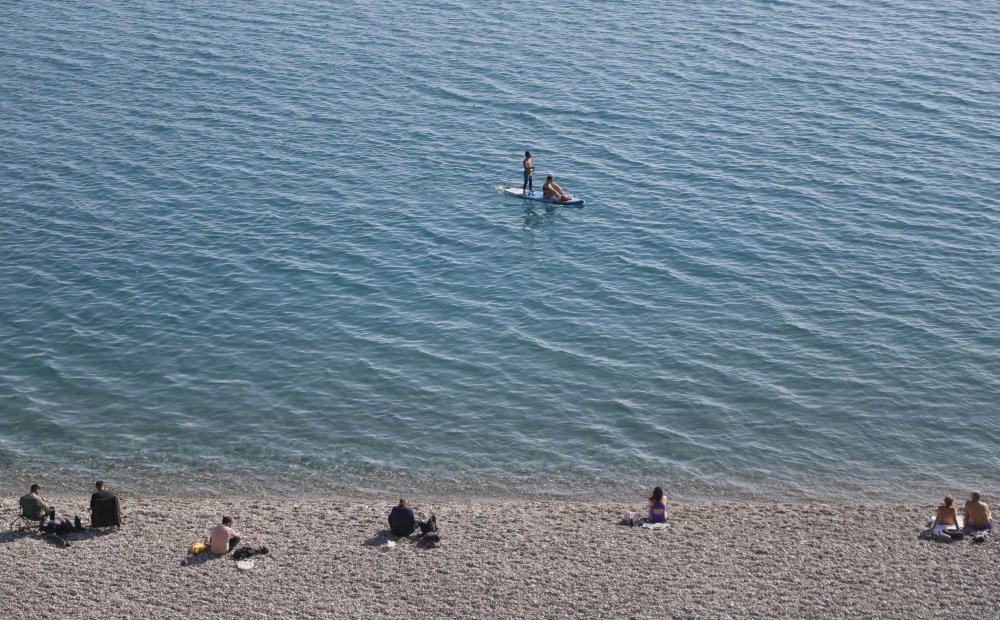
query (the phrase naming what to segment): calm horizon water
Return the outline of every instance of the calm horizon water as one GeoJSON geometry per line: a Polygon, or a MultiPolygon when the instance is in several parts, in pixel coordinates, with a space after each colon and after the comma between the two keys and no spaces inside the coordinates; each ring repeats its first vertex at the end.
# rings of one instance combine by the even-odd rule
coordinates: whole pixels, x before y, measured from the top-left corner
{"type": "Polygon", "coordinates": [[[449,495],[629,495],[661,483],[675,495],[788,498],[917,498],[1000,488],[1000,4],[965,1],[504,2],[141,1],[6,4],[0,31],[0,487],[18,492],[37,479],[52,490],[73,490],[100,477],[121,489],[261,493],[398,492],[449,495]],[[550,174],[585,207],[550,209],[503,196],[501,188],[519,184],[524,149],[533,151],[537,186],[550,174]]]}

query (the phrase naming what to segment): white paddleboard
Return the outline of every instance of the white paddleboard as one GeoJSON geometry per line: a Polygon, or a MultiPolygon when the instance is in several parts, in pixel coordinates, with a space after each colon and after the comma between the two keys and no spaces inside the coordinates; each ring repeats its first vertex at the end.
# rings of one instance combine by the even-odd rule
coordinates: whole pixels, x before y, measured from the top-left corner
{"type": "Polygon", "coordinates": [[[572,198],[567,201],[557,200],[543,197],[543,192],[537,190],[528,192],[521,188],[508,188],[503,190],[504,194],[513,197],[527,200],[531,200],[561,206],[578,206],[584,204],[584,199],[572,198]]]}

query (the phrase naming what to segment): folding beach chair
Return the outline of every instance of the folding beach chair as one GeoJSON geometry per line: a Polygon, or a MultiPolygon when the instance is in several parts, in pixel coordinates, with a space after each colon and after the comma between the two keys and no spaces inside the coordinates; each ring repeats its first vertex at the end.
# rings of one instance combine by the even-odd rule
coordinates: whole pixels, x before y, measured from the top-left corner
{"type": "Polygon", "coordinates": [[[35,519],[27,516],[22,513],[13,519],[9,524],[9,530],[14,530],[39,529],[42,519],[35,519]]]}
{"type": "Polygon", "coordinates": [[[104,499],[94,501],[91,517],[91,526],[97,528],[120,527],[121,523],[120,505],[117,495],[104,499]]]}
{"type": "Polygon", "coordinates": [[[19,514],[9,524],[9,530],[22,529],[38,529],[48,515],[39,517],[28,514],[25,509],[26,505],[22,498],[19,507],[19,514]]]}

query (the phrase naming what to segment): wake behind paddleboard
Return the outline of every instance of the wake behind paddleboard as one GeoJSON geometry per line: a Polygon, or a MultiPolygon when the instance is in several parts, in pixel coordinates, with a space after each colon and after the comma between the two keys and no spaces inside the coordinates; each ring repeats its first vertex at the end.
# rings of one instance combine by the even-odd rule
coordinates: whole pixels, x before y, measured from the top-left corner
{"type": "Polygon", "coordinates": [[[520,188],[508,188],[503,190],[503,194],[513,197],[522,199],[531,200],[561,206],[579,206],[584,204],[584,199],[574,198],[567,201],[558,200],[549,198],[544,198],[542,191],[535,191],[527,192],[520,188]]]}

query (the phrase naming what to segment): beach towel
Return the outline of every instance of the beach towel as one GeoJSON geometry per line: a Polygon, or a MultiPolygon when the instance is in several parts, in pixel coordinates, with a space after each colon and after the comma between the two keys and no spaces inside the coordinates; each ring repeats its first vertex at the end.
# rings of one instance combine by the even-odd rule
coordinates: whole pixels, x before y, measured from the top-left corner
{"type": "Polygon", "coordinates": [[[641,525],[642,528],[653,530],[662,530],[667,529],[668,525],[666,522],[661,522],[655,523],[647,521],[644,521],[641,525]]]}
{"type": "Polygon", "coordinates": [[[935,517],[933,517],[928,521],[928,525],[931,529],[933,534],[938,534],[945,533],[949,531],[959,530],[963,529],[964,517],[960,514],[957,518],[958,525],[938,525],[935,521],[935,517]]]}

